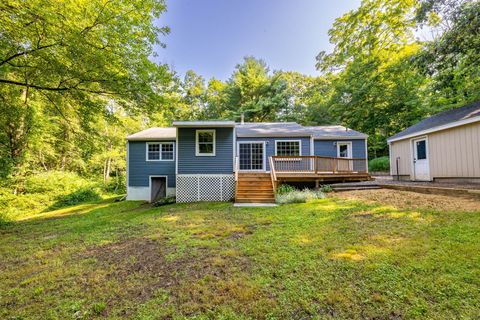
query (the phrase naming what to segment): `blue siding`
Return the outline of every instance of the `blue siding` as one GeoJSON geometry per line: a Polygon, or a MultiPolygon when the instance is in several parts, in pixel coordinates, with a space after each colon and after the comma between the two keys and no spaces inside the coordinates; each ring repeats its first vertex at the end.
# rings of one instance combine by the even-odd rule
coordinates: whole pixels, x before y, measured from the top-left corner
{"type": "MultiPolygon", "coordinates": [[[[129,141],[129,168],[129,173],[129,186],[138,186],[149,187],[149,175],[168,175],[168,187],[175,187],[176,183],[175,174],[175,161],[146,161],[146,142],[140,141],[129,141]]],[[[174,141],[164,141],[167,142],[176,142],[174,141]]]]}
{"type": "Polygon", "coordinates": [[[365,149],[365,139],[353,139],[351,140],[314,140],[314,155],[320,156],[331,157],[337,157],[337,147],[333,143],[339,141],[344,142],[352,142],[352,158],[366,158],[365,149]]]}
{"type": "MultiPolygon", "coordinates": [[[[245,142],[250,141],[261,142],[265,142],[266,156],[266,170],[269,171],[270,169],[268,161],[268,157],[275,155],[275,141],[290,140],[301,140],[301,155],[310,155],[310,137],[290,137],[292,138],[284,137],[280,138],[280,137],[258,137],[253,138],[245,137],[240,137],[242,138],[237,138],[237,142],[245,142]]],[[[238,149],[237,154],[238,156],[238,149]]]]}
{"type": "Polygon", "coordinates": [[[234,132],[232,128],[178,128],[178,174],[233,174],[233,146],[234,132]],[[195,156],[196,145],[195,147],[196,131],[198,129],[202,130],[204,129],[208,130],[211,129],[216,130],[216,156],[195,156]]]}

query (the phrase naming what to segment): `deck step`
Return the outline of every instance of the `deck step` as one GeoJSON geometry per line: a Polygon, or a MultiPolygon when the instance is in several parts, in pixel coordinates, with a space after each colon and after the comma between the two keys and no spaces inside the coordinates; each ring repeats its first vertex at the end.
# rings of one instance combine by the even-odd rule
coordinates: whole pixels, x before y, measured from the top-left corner
{"type": "Polygon", "coordinates": [[[263,199],[258,198],[256,199],[236,199],[235,202],[238,203],[275,203],[275,199],[269,199],[271,198],[263,199]]]}

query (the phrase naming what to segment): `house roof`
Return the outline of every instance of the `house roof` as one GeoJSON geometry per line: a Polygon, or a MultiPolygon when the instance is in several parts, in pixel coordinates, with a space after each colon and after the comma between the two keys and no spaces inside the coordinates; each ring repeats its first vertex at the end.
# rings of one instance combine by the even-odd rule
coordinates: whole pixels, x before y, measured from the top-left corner
{"type": "Polygon", "coordinates": [[[214,120],[210,120],[208,121],[174,121],[173,124],[174,127],[234,127],[236,122],[232,121],[214,120]]]}
{"type": "Polygon", "coordinates": [[[150,128],[136,133],[128,136],[126,139],[130,141],[148,141],[157,140],[176,139],[176,128],[171,127],[165,128],[153,127],[155,128],[150,128]]]}
{"type": "MultiPolygon", "coordinates": [[[[180,127],[229,127],[234,123],[237,137],[308,137],[312,136],[316,139],[353,139],[351,138],[364,139],[369,136],[357,131],[340,126],[303,126],[295,122],[263,122],[259,123],[247,122],[243,124],[237,123],[236,124],[232,121],[178,121],[173,123],[180,127]]],[[[135,141],[148,141],[174,139],[176,138],[176,127],[170,127],[168,128],[150,128],[128,136],[126,140],[135,141]]]]}
{"type": "Polygon", "coordinates": [[[439,113],[423,120],[387,139],[390,142],[405,139],[414,136],[442,130],[461,125],[473,122],[480,121],[480,100],[471,104],[439,113]]]}
{"type": "Polygon", "coordinates": [[[312,134],[302,126],[294,122],[260,122],[256,123],[252,122],[246,122],[242,124],[238,123],[236,125],[236,133],[237,137],[302,137],[309,136],[312,134]]]}
{"type": "Polygon", "coordinates": [[[321,139],[342,138],[351,138],[364,139],[368,138],[368,135],[339,125],[331,125],[329,126],[309,126],[303,127],[307,130],[310,131],[315,139],[321,139]]]}

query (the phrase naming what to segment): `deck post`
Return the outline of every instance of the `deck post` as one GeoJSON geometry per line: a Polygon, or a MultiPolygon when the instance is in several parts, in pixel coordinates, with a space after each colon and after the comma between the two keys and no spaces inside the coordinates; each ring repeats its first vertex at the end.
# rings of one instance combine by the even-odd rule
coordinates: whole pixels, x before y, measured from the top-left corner
{"type": "Polygon", "coordinates": [[[317,178],[315,181],[315,188],[318,190],[320,186],[319,184],[319,180],[317,178]]]}

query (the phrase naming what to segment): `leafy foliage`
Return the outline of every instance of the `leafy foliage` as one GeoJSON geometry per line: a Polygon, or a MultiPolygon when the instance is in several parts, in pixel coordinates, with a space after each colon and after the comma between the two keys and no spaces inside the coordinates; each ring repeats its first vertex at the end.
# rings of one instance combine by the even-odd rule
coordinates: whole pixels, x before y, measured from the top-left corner
{"type": "Polygon", "coordinates": [[[390,164],[389,157],[385,156],[383,157],[375,158],[369,161],[369,165],[368,163],[370,173],[371,172],[388,172],[390,169],[390,164]]]}
{"type": "Polygon", "coordinates": [[[283,190],[285,192],[276,194],[276,202],[280,204],[299,203],[304,203],[308,201],[325,198],[325,194],[321,191],[308,189],[300,190],[294,189],[290,191],[283,190]]]}

